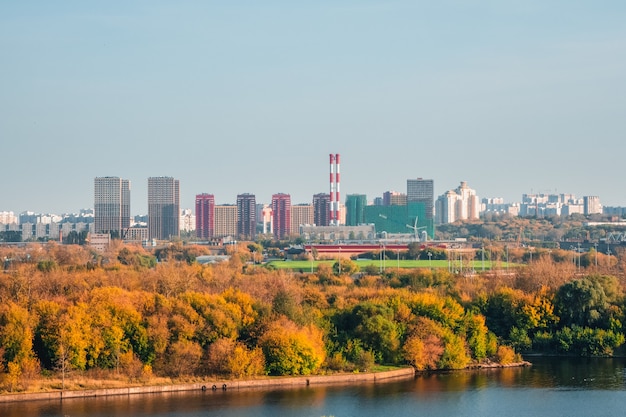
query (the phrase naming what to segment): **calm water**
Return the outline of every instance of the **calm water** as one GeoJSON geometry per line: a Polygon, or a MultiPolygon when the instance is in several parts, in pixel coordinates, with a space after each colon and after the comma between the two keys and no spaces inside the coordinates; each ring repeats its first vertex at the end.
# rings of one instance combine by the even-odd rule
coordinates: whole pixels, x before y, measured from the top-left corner
{"type": "Polygon", "coordinates": [[[61,401],[0,404],[0,417],[79,416],[152,416],[190,417],[205,416],[270,417],[287,416],[319,417],[323,416],[348,417],[387,416],[391,417],[414,416],[445,417],[456,416],[565,416],[626,416],[626,361],[622,359],[576,359],[530,358],[534,365],[529,368],[518,368],[484,371],[466,371],[423,376],[408,380],[373,384],[365,383],[353,386],[331,386],[273,390],[216,391],[65,400],[61,401]]]}

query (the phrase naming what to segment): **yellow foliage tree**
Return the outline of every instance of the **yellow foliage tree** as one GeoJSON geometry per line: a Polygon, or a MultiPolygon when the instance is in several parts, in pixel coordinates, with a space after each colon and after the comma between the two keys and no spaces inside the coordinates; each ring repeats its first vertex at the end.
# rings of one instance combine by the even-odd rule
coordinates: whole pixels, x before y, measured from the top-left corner
{"type": "Polygon", "coordinates": [[[403,346],[403,353],[404,359],[418,370],[430,370],[437,369],[441,358],[444,352],[444,343],[442,339],[443,330],[439,324],[432,320],[424,317],[420,317],[412,328],[403,346]]]}
{"type": "Polygon", "coordinates": [[[4,354],[0,361],[0,368],[4,365],[8,371],[8,384],[11,391],[17,389],[19,384],[25,385],[30,379],[34,378],[39,369],[39,363],[34,354],[33,349],[33,318],[28,310],[12,302],[0,306],[0,345],[4,354]]]}
{"type": "Polygon", "coordinates": [[[217,340],[209,346],[207,362],[209,372],[237,377],[259,375],[264,373],[265,364],[262,350],[258,348],[250,350],[243,343],[227,338],[222,338],[217,340]]]}
{"type": "Polygon", "coordinates": [[[293,322],[284,317],[272,323],[267,331],[261,338],[260,343],[264,354],[268,373],[274,375],[307,375],[316,371],[325,360],[325,350],[321,331],[313,325],[299,327],[293,322]]]}

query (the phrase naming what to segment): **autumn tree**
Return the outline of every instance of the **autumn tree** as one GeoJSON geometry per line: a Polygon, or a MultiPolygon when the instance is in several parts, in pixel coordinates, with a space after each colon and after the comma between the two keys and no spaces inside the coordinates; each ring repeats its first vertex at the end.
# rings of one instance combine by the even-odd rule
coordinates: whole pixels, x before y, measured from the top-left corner
{"type": "Polygon", "coordinates": [[[202,319],[202,326],[196,330],[195,339],[204,347],[218,339],[223,337],[236,339],[242,326],[242,309],[237,305],[229,302],[220,295],[207,294],[194,292],[189,292],[180,296],[180,300],[191,306],[198,314],[202,319]]]}
{"type": "Polygon", "coordinates": [[[181,340],[171,344],[168,349],[166,357],[165,367],[165,371],[168,375],[178,377],[184,375],[194,375],[199,372],[203,352],[202,347],[196,342],[188,340],[181,340]]]}
{"type": "Polygon", "coordinates": [[[335,275],[347,275],[349,276],[354,274],[359,271],[359,267],[355,262],[350,259],[341,258],[333,264],[332,268],[335,275]]]}
{"type": "Polygon", "coordinates": [[[408,331],[408,335],[402,348],[403,358],[418,370],[433,370],[438,368],[439,362],[444,352],[444,344],[442,338],[443,330],[439,324],[432,320],[421,316],[408,331]]]}
{"type": "Polygon", "coordinates": [[[259,342],[265,356],[266,368],[267,372],[272,375],[308,375],[314,373],[323,364],[325,357],[325,349],[321,331],[312,325],[301,327],[284,317],[272,323],[259,342]]]}
{"type": "Polygon", "coordinates": [[[263,351],[259,348],[250,349],[244,344],[235,340],[227,338],[221,338],[212,343],[209,347],[207,358],[207,371],[210,373],[238,377],[260,375],[264,373],[265,369],[265,360],[263,355],[263,351]]]}
{"type": "Polygon", "coordinates": [[[3,355],[0,359],[0,367],[6,368],[8,372],[6,377],[9,390],[14,391],[21,385],[23,386],[39,372],[39,363],[35,357],[33,349],[33,318],[29,312],[24,308],[12,302],[0,306],[0,346],[2,346],[3,355]]]}

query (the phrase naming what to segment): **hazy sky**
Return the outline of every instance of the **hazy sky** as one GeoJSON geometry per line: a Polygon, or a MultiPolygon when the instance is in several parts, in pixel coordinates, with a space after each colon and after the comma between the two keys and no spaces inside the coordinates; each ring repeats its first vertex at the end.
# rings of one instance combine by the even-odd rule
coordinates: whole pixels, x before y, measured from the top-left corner
{"type": "Polygon", "coordinates": [[[133,214],[147,212],[147,177],[172,176],[181,181],[181,208],[193,207],[195,193],[214,193],[218,203],[234,203],[238,193],[255,193],[258,202],[269,202],[273,193],[290,193],[294,203],[310,203],[313,193],[328,192],[328,153],[341,153],[341,194],[364,193],[370,200],[388,190],[406,191],[407,178],[432,178],[437,196],[465,181],[483,197],[504,197],[508,202],[519,201],[522,193],[541,192],[598,195],[604,205],[626,205],[623,168],[626,154],[626,3],[622,0],[433,0],[364,1],[348,0],[284,1],[4,1],[0,2],[0,211],[72,212],[93,206],[93,181],[95,176],[117,176],[131,180],[133,214]]]}

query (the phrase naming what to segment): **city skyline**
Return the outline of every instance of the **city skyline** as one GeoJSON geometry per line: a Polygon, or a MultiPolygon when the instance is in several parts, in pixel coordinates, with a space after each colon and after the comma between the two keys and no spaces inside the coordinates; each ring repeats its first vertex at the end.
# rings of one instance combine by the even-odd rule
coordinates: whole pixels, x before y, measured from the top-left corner
{"type": "MultiPolygon", "coordinates": [[[[148,215],[149,209],[144,212],[134,212],[134,207],[143,203],[148,207],[149,195],[144,196],[145,201],[137,203],[134,191],[134,185],[131,180],[121,178],[114,176],[92,178],[91,204],[71,210],[55,212],[50,210],[37,211],[28,209],[21,211],[7,209],[0,207],[0,212],[11,212],[17,215],[21,213],[49,214],[53,215],[76,214],[83,210],[97,210],[97,198],[94,202],[94,181],[96,185],[96,193],[98,188],[98,182],[116,180],[123,181],[126,187],[125,204],[125,210],[131,217],[148,215]]],[[[253,193],[235,193],[235,198],[231,201],[223,201],[210,191],[206,191],[195,193],[192,201],[188,204],[182,201],[180,190],[185,186],[180,184],[180,180],[174,180],[176,184],[176,192],[179,196],[179,210],[192,210],[194,215],[198,212],[198,197],[205,196],[210,196],[215,206],[237,206],[240,198],[245,195],[253,198],[256,204],[271,206],[273,197],[277,194],[294,195],[290,192],[284,192],[273,193],[268,200],[260,199],[253,193]]],[[[423,183],[427,184],[428,193],[437,182],[431,179],[415,178],[407,178],[404,189],[387,190],[377,195],[370,195],[363,193],[345,193],[339,204],[345,208],[349,204],[348,200],[356,196],[364,196],[367,205],[376,205],[376,200],[383,204],[386,194],[395,193],[403,198],[404,203],[388,201],[385,205],[404,205],[407,201],[410,184],[423,183]]],[[[613,206],[604,203],[602,196],[594,195],[579,195],[567,192],[562,193],[549,190],[541,190],[537,192],[530,192],[521,194],[518,199],[511,201],[504,199],[502,204],[519,204],[523,202],[525,196],[532,195],[559,195],[574,196],[582,200],[588,197],[595,198],[602,207],[626,207],[626,206],[613,206]]],[[[316,199],[322,197],[327,199],[327,209],[330,210],[329,202],[330,200],[329,191],[309,195],[308,199],[304,201],[297,201],[290,197],[292,206],[306,204],[316,205],[316,199]]],[[[468,181],[459,181],[456,187],[450,187],[440,194],[432,191],[432,202],[427,210],[434,210],[438,197],[444,197],[450,191],[459,191],[459,182],[463,188],[468,185],[468,181]]],[[[503,199],[497,196],[485,196],[478,190],[472,190],[477,192],[478,202],[484,199],[503,199]]],[[[170,177],[162,176],[145,178],[144,183],[156,179],[174,179],[170,177]]]]}
{"type": "Polygon", "coordinates": [[[409,229],[415,240],[435,239],[435,225],[455,222],[459,220],[478,220],[481,212],[514,216],[548,217],[574,214],[593,215],[626,216],[626,208],[607,207],[604,211],[598,196],[584,196],[580,198],[572,194],[524,194],[521,203],[507,204],[501,199],[483,199],[480,205],[476,191],[465,182],[435,199],[432,179],[407,179],[407,194],[386,192],[369,205],[364,194],[347,194],[345,206],[339,207],[335,217],[339,221],[331,224],[331,195],[340,189],[339,176],[333,175],[334,165],[331,158],[330,194],[314,194],[312,203],[292,204],[290,194],[273,194],[271,206],[256,203],[256,196],[246,193],[237,196],[237,204],[216,205],[213,194],[196,194],[195,216],[192,209],[180,209],[179,181],[171,177],[148,177],[149,193],[149,213],[135,225],[130,218],[130,181],[116,177],[95,177],[94,182],[94,209],[80,211],[86,216],[65,216],[38,214],[0,212],[2,232],[7,232],[9,241],[15,241],[18,233],[24,241],[49,238],[61,240],[63,236],[75,243],[87,238],[86,233],[92,233],[98,244],[105,244],[106,239],[120,237],[126,241],[170,240],[193,230],[198,238],[209,240],[225,238],[254,239],[257,233],[273,233],[278,240],[290,236],[315,234],[339,227],[343,230],[368,225],[369,231],[351,229],[351,233],[368,235],[376,230],[385,235],[391,233],[406,235],[409,229]],[[257,218],[261,219],[261,227],[257,229],[257,218]]]}
{"type": "Polygon", "coordinates": [[[277,192],[290,193],[294,202],[308,202],[312,194],[327,192],[328,152],[342,154],[342,194],[380,195],[387,190],[402,190],[407,178],[433,178],[437,196],[465,180],[484,197],[501,197],[512,203],[526,193],[550,192],[600,196],[605,206],[626,206],[626,195],[620,181],[621,156],[625,150],[626,74],[626,3],[614,0],[601,3],[531,0],[524,2],[462,1],[322,1],[303,4],[282,1],[210,3],[191,0],[180,5],[162,1],[92,3],[71,1],[58,4],[38,1],[0,3],[0,40],[4,64],[0,68],[0,135],[2,143],[0,210],[69,213],[91,204],[92,178],[113,175],[132,181],[134,213],[147,213],[147,177],[166,174],[181,180],[181,206],[193,207],[195,193],[211,192],[219,202],[234,202],[238,193],[250,193],[267,202],[277,192]]]}
{"type": "MultiPolygon", "coordinates": [[[[449,187],[439,194],[434,191],[436,182],[432,179],[414,178],[407,178],[403,189],[389,189],[377,195],[370,195],[363,193],[345,193],[339,202],[342,207],[346,206],[350,198],[356,196],[365,196],[367,205],[376,205],[376,200],[385,205],[406,204],[410,188],[414,188],[414,184],[426,184],[427,195],[432,197],[429,210],[434,210],[438,197],[443,197],[450,191],[458,192],[460,183],[462,188],[469,186],[467,181],[458,181],[455,187],[449,187]],[[391,194],[397,195],[404,203],[390,200],[384,203],[385,197],[389,199],[391,194]]],[[[25,213],[50,214],[56,215],[69,214],[76,214],[83,210],[97,210],[98,199],[94,200],[94,181],[98,192],[98,182],[117,181],[123,181],[125,188],[125,211],[130,213],[130,217],[148,215],[148,209],[144,212],[135,211],[134,206],[144,206],[148,207],[149,195],[143,196],[143,200],[137,202],[135,194],[135,182],[115,176],[91,178],[91,205],[87,205],[67,211],[60,211],[56,212],[49,210],[38,211],[29,209],[20,211],[13,210],[0,207],[0,212],[11,212],[15,214],[25,213]]],[[[278,194],[285,194],[292,195],[295,193],[287,192],[273,193],[269,199],[259,199],[256,194],[247,192],[243,193],[234,193],[235,198],[231,201],[220,200],[213,192],[205,191],[195,193],[191,202],[183,202],[181,196],[181,190],[185,186],[175,179],[179,201],[179,209],[193,210],[193,214],[197,214],[199,196],[210,196],[214,205],[227,206],[233,205],[237,206],[241,196],[252,196],[256,203],[271,206],[273,195],[278,194]]],[[[575,196],[581,200],[587,197],[594,197],[602,207],[626,207],[626,206],[614,206],[604,203],[603,197],[594,194],[588,195],[579,195],[568,192],[558,192],[551,190],[540,190],[536,192],[529,192],[521,194],[518,199],[509,201],[499,196],[487,196],[472,187],[480,201],[484,199],[502,199],[504,204],[519,204],[523,202],[525,195],[560,195],[575,196]]],[[[329,190],[318,193],[312,194],[305,201],[297,201],[291,198],[292,205],[316,204],[316,199],[320,197],[325,198],[330,202],[329,190]]],[[[150,177],[143,180],[148,183],[157,178],[174,178],[165,176],[150,177]]],[[[326,208],[330,210],[330,205],[326,208]]]]}

